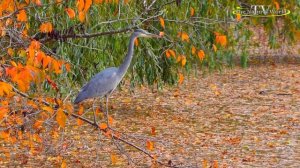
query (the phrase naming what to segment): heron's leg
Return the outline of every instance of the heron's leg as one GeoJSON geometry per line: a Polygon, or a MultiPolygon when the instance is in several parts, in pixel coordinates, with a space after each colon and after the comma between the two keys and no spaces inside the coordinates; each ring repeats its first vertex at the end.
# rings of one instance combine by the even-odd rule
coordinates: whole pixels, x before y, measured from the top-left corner
{"type": "Polygon", "coordinates": [[[94,124],[97,125],[98,125],[96,119],[97,118],[96,115],[95,111],[96,111],[94,107],[95,102],[95,98],[93,101],[93,108],[94,120],[94,124]]]}
{"type": "Polygon", "coordinates": [[[108,128],[109,126],[109,120],[108,107],[108,100],[109,96],[107,94],[106,96],[106,112],[107,124],[108,128]]]}

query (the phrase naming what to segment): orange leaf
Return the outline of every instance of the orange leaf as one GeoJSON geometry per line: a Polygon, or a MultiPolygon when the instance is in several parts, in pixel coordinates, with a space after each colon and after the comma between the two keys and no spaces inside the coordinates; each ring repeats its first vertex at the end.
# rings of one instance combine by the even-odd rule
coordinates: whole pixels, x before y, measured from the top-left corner
{"type": "Polygon", "coordinates": [[[86,13],[89,9],[92,3],[92,0],[85,0],[84,12],[85,11],[86,13]]]}
{"type": "Polygon", "coordinates": [[[139,44],[138,38],[137,37],[134,41],[135,46],[138,46],[139,44]]]}
{"type": "Polygon", "coordinates": [[[184,66],[185,66],[186,62],[186,57],[184,56],[180,56],[182,57],[181,60],[181,65],[184,66]]]}
{"type": "MultiPolygon", "coordinates": [[[[8,108],[4,107],[0,107],[0,120],[1,120],[8,114],[9,110],[8,108]]],[[[0,90],[0,92],[1,92],[1,91],[0,90]]]]}
{"type": "Polygon", "coordinates": [[[156,131],[155,127],[151,127],[151,135],[155,136],[156,135],[156,131]]]}
{"type": "Polygon", "coordinates": [[[31,41],[29,48],[35,49],[36,50],[40,49],[40,42],[35,40],[31,41]]]}
{"type": "Polygon", "coordinates": [[[196,47],[194,46],[192,46],[192,54],[194,55],[196,52],[196,47]]]}
{"type": "Polygon", "coordinates": [[[42,4],[40,0],[35,0],[36,5],[41,6],[42,4]]]}
{"type": "Polygon", "coordinates": [[[147,149],[151,151],[154,150],[154,142],[153,142],[149,140],[147,140],[146,145],[147,149]]]}
{"type": "Polygon", "coordinates": [[[53,27],[51,23],[50,22],[46,22],[46,23],[41,24],[40,28],[40,32],[44,33],[48,33],[53,31],[53,27]]]}
{"type": "Polygon", "coordinates": [[[118,159],[117,155],[115,154],[111,154],[110,157],[111,158],[111,162],[113,165],[117,163],[118,159]]]}
{"type": "Polygon", "coordinates": [[[83,23],[85,20],[85,12],[84,11],[80,11],[79,14],[79,21],[83,23]]]}
{"type": "Polygon", "coordinates": [[[67,64],[66,62],[65,67],[67,71],[68,72],[72,71],[71,70],[70,64],[68,62],[67,64]]]}
{"type": "Polygon", "coordinates": [[[199,58],[201,61],[205,58],[205,54],[203,50],[199,50],[197,54],[199,58]]]}
{"type": "Polygon", "coordinates": [[[176,57],[175,51],[173,50],[169,50],[170,54],[174,57],[176,57]]]}
{"type": "Polygon", "coordinates": [[[81,105],[80,104],[78,114],[81,115],[82,115],[84,111],[84,107],[81,105]]]}
{"type": "Polygon", "coordinates": [[[4,82],[0,82],[0,96],[3,96],[4,94],[9,95],[12,91],[12,86],[9,84],[4,82]]]}
{"type": "Polygon", "coordinates": [[[66,8],[65,10],[67,13],[70,19],[73,19],[75,16],[75,11],[74,10],[70,8],[66,8]]]}
{"type": "Polygon", "coordinates": [[[170,56],[173,56],[175,59],[176,55],[176,54],[174,50],[170,49],[166,50],[166,55],[168,59],[170,56]]]}
{"type": "Polygon", "coordinates": [[[202,168],[208,168],[208,163],[206,159],[205,158],[202,162],[202,168]]]}
{"type": "Polygon", "coordinates": [[[190,7],[190,15],[191,17],[194,16],[195,12],[195,9],[192,7],[190,7]]]}
{"type": "Polygon", "coordinates": [[[170,49],[166,50],[166,57],[169,58],[170,58],[171,55],[169,50],[170,49]]]}
{"type": "Polygon", "coordinates": [[[178,63],[182,60],[182,56],[180,54],[176,59],[177,64],[178,63]]]}
{"type": "Polygon", "coordinates": [[[111,126],[113,123],[113,118],[110,116],[109,115],[108,121],[111,126]]]}
{"type": "Polygon", "coordinates": [[[40,51],[38,51],[36,55],[36,58],[39,63],[42,63],[42,61],[46,56],[44,52],[40,51]]]}
{"type": "Polygon", "coordinates": [[[63,109],[59,108],[57,111],[56,117],[56,121],[57,121],[60,127],[64,128],[66,123],[67,117],[63,111],[63,109]]]}
{"type": "Polygon", "coordinates": [[[61,62],[56,60],[52,60],[53,69],[56,74],[58,74],[62,73],[61,66],[61,62]]]}
{"type": "Polygon", "coordinates": [[[184,77],[182,73],[179,73],[179,78],[178,83],[181,84],[183,83],[184,79],[184,77]]]}
{"type": "Polygon", "coordinates": [[[52,58],[49,56],[45,56],[43,59],[43,68],[46,68],[49,64],[50,62],[51,64],[52,58]]]}
{"type": "Polygon", "coordinates": [[[179,32],[178,34],[178,38],[179,36],[183,42],[184,41],[189,42],[189,37],[187,33],[185,32],[179,32]]]}
{"type": "Polygon", "coordinates": [[[106,123],[100,123],[99,126],[100,129],[103,130],[104,130],[108,127],[106,123]]]}
{"type": "Polygon", "coordinates": [[[7,52],[9,56],[13,56],[14,54],[14,50],[12,48],[8,48],[7,52]]]}
{"type": "MultiPolygon", "coordinates": [[[[84,110],[83,106],[81,105],[79,105],[79,107],[78,114],[81,115],[83,114],[84,110]]],[[[83,121],[81,119],[77,119],[77,125],[79,126],[83,124],[83,121]]]]}
{"type": "Polygon", "coordinates": [[[76,3],[78,11],[81,12],[84,8],[84,0],[77,0],[77,5],[76,3]]]}
{"type": "Polygon", "coordinates": [[[43,123],[43,121],[36,121],[33,126],[36,130],[37,129],[41,128],[41,127],[43,123]]]}
{"type": "Polygon", "coordinates": [[[62,160],[61,168],[66,168],[67,166],[65,159],[62,160]]]}
{"type": "Polygon", "coordinates": [[[54,110],[50,107],[48,106],[43,106],[42,109],[50,113],[53,113],[54,110]]]}
{"type": "Polygon", "coordinates": [[[213,161],[213,166],[211,167],[215,168],[218,168],[218,161],[216,160],[213,161]]]}
{"type": "Polygon", "coordinates": [[[165,23],[163,18],[161,17],[159,17],[160,25],[163,26],[161,27],[165,29],[165,23]]]}
{"type": "Polygon", "coordinates": [[[239,21],[241,20],[241,14],[239,13],[237,14],[236,15],[236,20],[239,21]]]}
{"type": "Polygon", "coordinates": [[[25,9],[21,10],[20,10],[18,15],[17,13],[17,21],[24,22],[28,21],[27,20],[27,15],[25,10],[23,10],[25,9]]]}
{"type": "Polygon", "coordinates": [[[277,11],[278,10],[280,9],[280,6],[278,2],[276,1],[274,1],[274,3],[277,11]]]}
{"type": "Polygon", "coordinates": [[[4,139],[8,139],[10,137],[10,133],[7,131],[4,131],[0,132],[0,138],[4,139]]]}

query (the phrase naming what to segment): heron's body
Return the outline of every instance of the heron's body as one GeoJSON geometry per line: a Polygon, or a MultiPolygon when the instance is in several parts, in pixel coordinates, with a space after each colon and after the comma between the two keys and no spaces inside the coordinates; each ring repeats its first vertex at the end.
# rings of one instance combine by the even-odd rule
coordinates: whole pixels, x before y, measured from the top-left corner
{"type": "Polygon", "coordinates": [[[91,79],[89,83],[88,83],[82,88],[80,92],[76,98],[74,102],[76,104],[86,99],[98,97],[102,97],[109,94],[116,88],[120,81],[120,79],[117,75],[118,68],[114,67],[111,67],[104,70],[97,74],[91,79]]]}
{"type": "Polygon", "coordinates": [[[76,104],[86,99],[106,96],[108,102],[108,97],[118,85],[124,76],[129,66],[133,56],[134,48],[134,40],[138,37],[159,37],[156,35],[154,35],[140,29],[138,29],[131,35],[127,53],[123,63],[118,68],[114,67],[111,67],[104,70],[94,76],[81,90],[74,102],[76,104]]]}

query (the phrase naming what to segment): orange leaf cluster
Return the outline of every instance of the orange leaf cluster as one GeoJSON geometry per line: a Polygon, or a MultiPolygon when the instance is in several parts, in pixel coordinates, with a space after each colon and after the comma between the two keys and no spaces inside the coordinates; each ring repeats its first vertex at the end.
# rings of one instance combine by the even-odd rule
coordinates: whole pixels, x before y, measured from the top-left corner
{"type": "Polygon", "coordinates": [[[17,67],[16,65],[8,68],[6,68],[6,75],[10,77],[12,81],[18,84],[18,87],[20,90],[25,92],[26,91],[30,88],[30,83],[35,81],[36,80],[35,75],[37,74],[37,70],[36,68],[29,65],[25,66],[24,66],[19,63],[18,63],[17,67]]]}
{"type": "Polygon", "coordinates": [[[92,0],[77,0],[77,3],[76,3],[79,14],[78,18],[80,22],[84,22],[86,17],[85,17],[92,4],[92,0]]]}
{"type": "Polygon", "coordinates": [[[186,62],[186,56],[183,55],[179,55],[176,60],[178,64],[180,61],[181,63],[182,64],[180,65],[185,66],[186,62]]]}
{"type": "Polygon", "coordinates": [[[189,41],[189,35],[185,32],[179,32],[178,35],[179,39],[180,37],[182,41],[190,42],[189,41]]]}
{"type": "Polygon", "coordinates": [[[166,52],[166,57],[169,58],[170,58],[170,56],[174,57],[175,59],[176,55],[175,51],[171,49],[167,49],[166,52]]]}
{"type": "Polygon", "coordinates": [[[40,26],[40,32],[44,33],[48,33],[53,31],[53,27],[51,23],[49,22],[45,22],[47,23],[42,23],[40,26]]]}
{"type": "Polygon", "coordinates": [[[215,40],[217,44],[219,44],[224,47],[227,45],[227,37],[224,35],[219,34],[221,33],[215,32],[215,40]]]}

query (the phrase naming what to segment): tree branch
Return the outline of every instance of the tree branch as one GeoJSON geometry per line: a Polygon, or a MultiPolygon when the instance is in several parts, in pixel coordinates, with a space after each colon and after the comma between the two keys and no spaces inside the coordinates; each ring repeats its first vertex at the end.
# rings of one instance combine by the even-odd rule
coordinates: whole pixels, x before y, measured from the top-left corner
{"type": "Polygon", "coordinates": [[[134,29],[136,27],[132,26],[134,27],[130,27],[122,29],[110,31],[102,32],[93,33],[89,34],[85,33],[86,34],[59,34],[53,37],[48,37],[44,39],[38,41],[43,42],[44,42],[48,41],[52,39],[60,39],[77,38],[90,38],[99,36],[108,35],[116,34],[121,33],[127,32],[134,29]]]}

